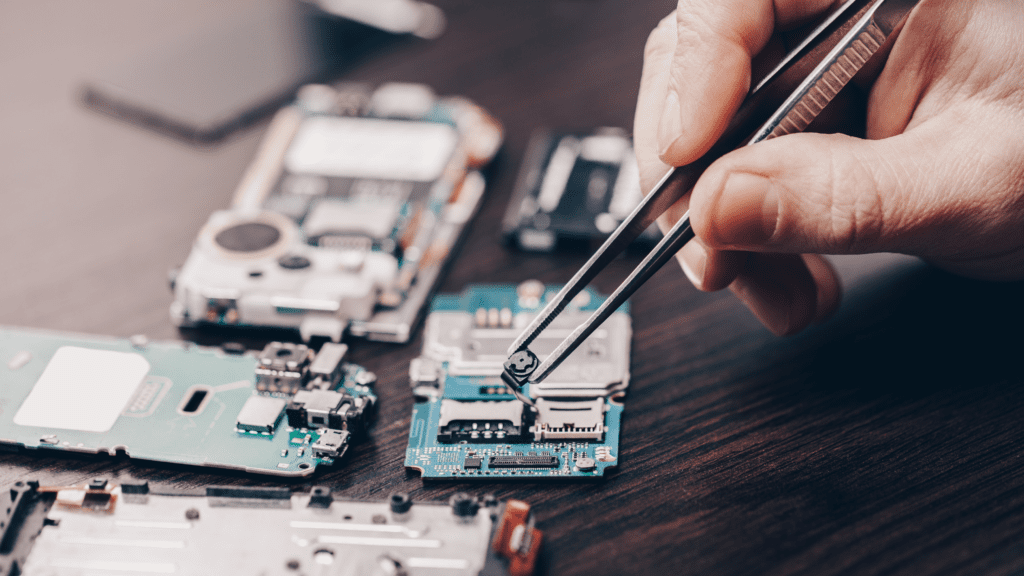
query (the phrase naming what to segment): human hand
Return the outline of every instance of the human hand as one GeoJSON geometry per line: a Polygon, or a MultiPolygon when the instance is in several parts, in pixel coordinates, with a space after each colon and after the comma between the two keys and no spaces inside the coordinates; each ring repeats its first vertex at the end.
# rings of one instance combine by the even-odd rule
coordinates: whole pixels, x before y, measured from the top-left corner
{"type": "MultiPolygon", "coordinates": [[[[774,334],[791,334],[828,317],[838,305],[841,292],[837,274],[820,254],[895,252],[917,255],[939,267],[970,277],[997,280],[1024,279],[1024,38],[1024,4],[997,0],[922,0],[907,20],[879,76],[868,86],[866,140],[840,134],[793,134],[745,147],[725,155],[706,170],[690,195],[658,222],[665,230],[689,208],[696,237],[677,254],[687,276],[701,290],[730,288],[774,334]]],[[[778,33],[828,12],[838,0],[680,0],[676,11],[660,23],[648,40],[634,129],[635,146],[644,190],[650,190],[669,167],[691,163],[710,149],[750,89],[752,63],[759,53],[777,48],[778,33]]]]}

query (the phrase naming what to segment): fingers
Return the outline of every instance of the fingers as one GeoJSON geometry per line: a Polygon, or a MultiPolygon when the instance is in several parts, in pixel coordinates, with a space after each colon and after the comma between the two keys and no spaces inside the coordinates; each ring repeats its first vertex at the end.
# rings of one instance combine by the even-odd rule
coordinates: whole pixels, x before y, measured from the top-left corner
{"type": "Polygon", "coordinates": [[[676,41],[666,95],[657,132],[658,151],[662,161],[675,166],[691,163],[706,152],[722,133],[749,90],[751,78],[751,61],[766,45],[775,29],[826,12],[835,0],[680,0],[676,13],[676,41]]]}
{"type": "Polygon", "coordinates": [[[814,254],[806,254],[801,256],[816,285],[816,302],[814,322],[821,323],[831,317],[838,308],[842,298],[841,282],[836,271],[829,261],[822,256],[814,254]]]}
{"type": "Polygon", "coordinates": [[[920,239],[912,232],[918,227],[917,216],[928,213],[928,204],[934,199],[924,188],[945,169],[927,134],[907,134],[879,141],[863,140],[840,135],[796,134],[737,150],[719,160],[704,173],[691,195],[691,217],[696,234],[713,248],[796,253],[859,253],[881,251],[911,251],[920,239]]]}
{"type": "Polygon", "coordinates": [[[979,276],[986,274],[957,261],[959,255],[971,254],[975,260],[988,254],[996,255],[1019,246],[1005,231],[1013,228],[1012,211],[1004,208],[1016,198],[1024,170],[1019,159],[1024,154],[1014,122],[1002,120],[990,111],[971,103],[918,125],[902,134],[881,140],[864,140],[841,135],[794,134],[736,150],[717,161],[701,176],[690,198],[690,216],[695,232],[710,249],[829,254],[897,252],[922,256],[959,272],[979,276]]]}
{"type": "Polygon", "coordinates": [[[715,250],[708,248],[699,238],[695,238],[686,244],[677,254],[677,258],[689,280],[699,289],[705,291],[716,291],[727,287],[743,269],[748,257],[749,252],[715,250]]]}
{"type": "Polygon", "coordinates": [[[637,157],[642,189],[646,192],[651,190],[668,168],[659,158],[657,139],[658,127],[668,88],[668,82],[676,45],[675,12],[664,18],[650,35],[645,48],[644,63],[634,122],[634,147],[637,157]]]}
{"type": "Polygon", "coordinates": [[[838,0],[680,0],[677,10],[664,19],[650,35],[645,51],[644,66],[634,126],[634,134],[643,190],[649,190],[670,165],[688,164],[706,152],[723,131],[749,89],[751,72],[751,60],[768,42],[776,25],[784,27],[827,12],[838,0]]]}
{"type": "Polygon", "coordinates": [[[818,317],[818,288],[815,277],[809,269],[803,257],[793,254],[768,254],[756,253],[750,255],[745,268],[728,287],[754,314],[770,331],[779,336],[794,334],[807,326],[818,317]]]}
{"type": "Polygon", "coordinates": [[[667,91],[662,105],[656,138],[658,154],[662,161],[675,166],[691,163],[707,151],[722,132],[749,89],[752,57],[766,44],[774,28],[774,14],[771,0],[680,0],[676,13],[676,43],[670,66],[667,91]]]}

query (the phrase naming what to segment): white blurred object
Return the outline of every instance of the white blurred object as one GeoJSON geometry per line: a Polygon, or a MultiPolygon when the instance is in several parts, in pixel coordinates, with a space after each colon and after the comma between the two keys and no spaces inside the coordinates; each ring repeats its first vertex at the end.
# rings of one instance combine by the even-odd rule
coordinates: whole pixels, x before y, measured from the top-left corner
{"type": "Polygon", "coordinates": [[[409,33],[427,39],[433,39],[439,37],[445,29],[446,21],[443,11],[436,6],[414,0],[312,0],[312,2],[325,12],[375,27],[393,33],[409,33]]]}

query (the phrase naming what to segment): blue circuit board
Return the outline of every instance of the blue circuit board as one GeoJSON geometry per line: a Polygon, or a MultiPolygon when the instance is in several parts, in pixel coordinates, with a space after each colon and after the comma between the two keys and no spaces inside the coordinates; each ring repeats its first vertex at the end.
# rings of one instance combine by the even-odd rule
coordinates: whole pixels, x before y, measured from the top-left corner
{"type": "MultiPolygon", "coordinates": [[[[419,471],[423,478],[473,480],[503,479],[600,478],[618,464],[619,440],[624,397],[629,378],[630,319],[626,305],[544,382],[525,387],[542,410],[532,410],[516,400],[499,378],[507,346],[559,287],[527,282],[520,285],[473,286],[460,295],[436,296],[426,323],[423,355],[414,361],[410,371],[415,398],[405,467],[419,471]],[[581,415],[570,425],[544,425],[544,417],[571,408],[581,415]]],[[[543,358],[567,332],[599,306],[604,299],[592,290],[582,293],[531,348],[543,358]]]]}
{"type": "MultiPolygon", "coordinates": [[[[149,342],[0,327],[0,445],[41,451],[128,455],[134,459],[239,470],[252,473],[286,476],[311,475],[318,466],[334,464],[334,457],[315,457],[312,447],[320,438],[322,430],[289,426],[284,408],[290,394],[257,390],[255,373],[259,362],[253,353],[235,354],[180,342],[149,342]],[[268,403],[277,410],[276,417],[263,405],[262,413],[254,416],[272,422],[262,430],[238,428],[240,413],[253,395],[275,400],[268,403]]],[[[341,378],[335,390],[375,404],[363,367],[340,363],[341,378]]]]}

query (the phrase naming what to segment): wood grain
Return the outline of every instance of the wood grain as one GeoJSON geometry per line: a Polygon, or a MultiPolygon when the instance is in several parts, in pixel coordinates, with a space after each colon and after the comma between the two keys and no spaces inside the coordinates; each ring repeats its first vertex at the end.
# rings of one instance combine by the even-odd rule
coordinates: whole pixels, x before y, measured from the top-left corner
{"type": "MultiPolygon", "coordinates": [[[[380,414],[369,441],[356,447],[342,465],[294,488],[324,483],[348,497],[382,497],[405,490],[418,499],[441,499],[459,490],[525,499],[533,504],[545,535],[542,574],[842,575],[1018,574],[1024,571],[1024,379],[1021,375],[1024,316],[1021,284],[988,284],[958,279],[899,257],[838,259],[848,285],[847,299],[838,317],[795,338],[773,338],[728,294],[700,294],[670,265],[634,297],[633,379],[624,420],[620,471],[602,483],[541,484],[424,482],[402,468],[412,404],[405,368],[419,350],[420,339],[406,346],[353,342],[352,359],[379,373],[380,414]]],[[[182,261],[209,212],[227,205],[234,185],[253,154],[261,127],[239,135],[217,148],[198,149],[85,111],[75,98],[82,79],[147,47],[172,40],[246,5],[244,0],[216,3],[184,0],[163,4],[96,0],[86,3],[6,3],[0,16],[0,323],[123,336],[181,337],[167,322],[166,270],[182,261]]],[[[448,0],[449,31],[436,42],[404,42],[361,63],[347,77],[372,82],[403,80],[431,83],[441,94],[466,94],[499,116],[507,127],[507,147],[492,170],[489,197],[442,289],[455,292],[472,282],[566,281],[586,254],[530,255],[510,251],[500,243],[499,226],[530,131],[536,127],[631,126],[645,35],[673,7],[670,0],[517,0],[502,2],[448,0]]],[[[106,458],[57,458],[18,453],[1,455],[0,485],[24,478],[73,483],[98,475],[191,487],[212,484],[270,485],[263,478],[106,458]]],[[[607,292],[636,260],[623,259],[596,283],[607,292]]],[[[185,333],[185,337],[216,343],[224,334],[185,333]]]]}

